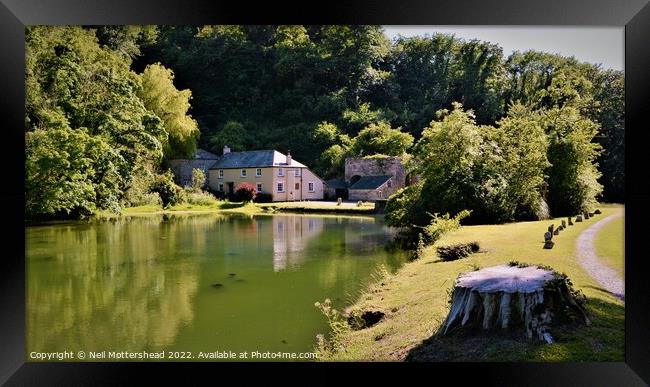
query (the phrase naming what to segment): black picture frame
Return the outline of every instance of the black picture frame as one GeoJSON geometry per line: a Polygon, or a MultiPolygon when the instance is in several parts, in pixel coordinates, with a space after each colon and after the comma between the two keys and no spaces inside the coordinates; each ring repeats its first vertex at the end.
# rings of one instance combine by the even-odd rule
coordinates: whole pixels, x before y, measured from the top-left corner
{"type": "Polygon", "coordinates": [[[4,167],[0,203],[4,203],[5,225],[3,235],[4,247],[0,267],[0,384],[19,385],[134,384],[160,378],[167,382],[199,383],[198,372],[209,381],[225,381],[226,375],[246,385],[255,380],[267,382],[278,377],[277,382],[290,383],[294,366],[310,372],[309,379],[297,380],[300,385],[340,383],[338,372],[347,372],[346,381],[382,382],[394,378],[403,382],[417,375],[425,380],[450,380],[475,381],[485,385],[645,385],[650,382],[650,336],[646,333],[650,324],[650,283],[647,279],[642,249],[644,242],[644,207],[650,198],[650,183],[647,179],[650,153],[643,149],[646,129],[644,117],[650,103],[650,6],[647,0],[627,0],[615,2],[607,0],[505,0],[488,2],[479,0],[409,1],[306,2],[301,4],[269,2],[253,3],[198,0],[108,0],[0,0],[0,102],[4,142],[0,158],[4,167]],[[625,26],[626,124],[626,250],[625,363],[437,363],[413,364],[397,363],[275,364],[134,363],[25,363],[24,156],[24,68],[25,60],[24,27],[28,25],[170,24],[177,25],[212,24],[338,24],[511,25],[625,26]]]}

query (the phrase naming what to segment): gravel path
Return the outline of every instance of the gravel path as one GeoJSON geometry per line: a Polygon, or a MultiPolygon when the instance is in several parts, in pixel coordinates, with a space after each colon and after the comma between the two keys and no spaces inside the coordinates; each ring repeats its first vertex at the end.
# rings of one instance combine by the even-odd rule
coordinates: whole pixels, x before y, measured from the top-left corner
{"type": "Polygon", "coordinates": [[[598,259],[593,242],[596,235],[601,228],[611,221],[620,217],[623,215],[623,210],[621,210],[595,223],[580,234],[576,243],[577,253],[579,262],[588,273],[592,277],[605,289],[613,294],[620,299],[624,301],[625,295],[624,279],[620,277],[616,271],[603,263],[598,259]]]}

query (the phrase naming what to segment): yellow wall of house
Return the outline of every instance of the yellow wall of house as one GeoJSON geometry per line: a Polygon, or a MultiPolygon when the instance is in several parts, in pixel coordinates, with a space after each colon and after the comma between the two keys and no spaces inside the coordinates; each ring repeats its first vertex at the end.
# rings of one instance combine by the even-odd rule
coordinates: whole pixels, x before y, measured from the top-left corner
{"type": "Polygon", "coordinates": [[[226,193],[230,193],[228,183],[233,182],[233,189],[236,189],[240,183],[247,182],[255,185],[261,182],[262,186],[262,192],[267,193],[272,193],[273,172],[272,172],[273,168],[268,167],[266,168],[261,168],[261,176],[256,176],[256,168],[245,168],[247,177],[241,177],[241,169],[223,169],[224,173],[223,178],[219,178],[219,169],[213,169],[209,170],[208,182],[211,189],[216,191],[219,190],[219,183],[223,183],[223,189],[226,193]]]}
{"type": "Polygon", "coordinates": [[[261,169],[261,176],[256,176],[256,168],[246,168],[246,177],[241,177],[241,169],[223,169],[223,178],[219,178],[219,169],[213,169],[209,170],[208,182],[211,189],[215,190],[219,190],[219,183],[223,183],[223,189],[226,193],[230,193],[228,183],[232,182],[234,190],[241,182],[247,182],[255,185],[258,183],[262,183],[262,192],[273,194],[273,201],[323,200],[324,189],[322,180],[307,168],[266,167],[261,169]],[[309,185],[310,181],[314,186],[313,192],[309,192],[309,185]],[[278,191],[278,183],[283,183],[283,191],[278,191]],[[299,176],[296,176],[296,169],[300,170],[299,176]],[[284,174],[280,177],[280,169],[284,174]],[[298,187],[296,190],[296,183],[298,187]]]}

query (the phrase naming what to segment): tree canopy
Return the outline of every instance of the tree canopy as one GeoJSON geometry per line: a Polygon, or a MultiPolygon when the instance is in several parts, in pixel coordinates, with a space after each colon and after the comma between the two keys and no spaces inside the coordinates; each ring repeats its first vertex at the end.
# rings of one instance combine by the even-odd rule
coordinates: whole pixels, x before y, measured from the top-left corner
{"type": "MultiPolygon", "coordinates": [[[[297,160],[310,161],[310,166],[325,179],[342,175],[345,157],[412,154],[413,167],[447,180],[440,164],[423,166],[439,157],[450,157],[461,164],[450,167],[460,199],[486,203],[485,209],[474,211],[472,217],[505,219],[534,216],[547,203],[555,213],[572,211],[598,198],[621,202],[624,197],[624,73],[553,54],[530,51],[505,56],[497,44],[439,34],[388,41],[380,26],[254,25],[240,26],[210,25],[202,26],[140,26],[28,27],[26,37],[26,85],[27,213],[57,215],[126,206],[151,189],[157,174],[163,173],[167,159],[190,156],[198,146],[219,154],[225,144],[236,150],[274,149],[291,152],[297,160]],[[439,140],[446,137],[453,144],[472,153],[462,155],[439,140]],[[62,143],[73,138],[78,148],[62,143]],[[43,184],[45,174],[56,183],[43,184]],[[79,194],[62,195],[71,190],[79,194]]],[[[436,188],[431,181],[417,190],[423,194],[436,188]]]]}

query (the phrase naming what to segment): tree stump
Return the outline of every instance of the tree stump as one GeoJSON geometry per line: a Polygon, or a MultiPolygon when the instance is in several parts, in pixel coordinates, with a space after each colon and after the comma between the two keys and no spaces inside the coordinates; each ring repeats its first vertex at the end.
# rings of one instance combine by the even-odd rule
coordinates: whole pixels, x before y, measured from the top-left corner
{"type": "Polygon", "coordinates": [[[549,343],[554,342],[548,330],[551,323],[565,321],[565,318],[577,319],[589,325],[589,320],[584,309],[584,298],[574,291],[566,276],[544,267],[522,265],[515,262],[510,264],[487,268],[459,275],[453,289],[449,314],[437,333],[444,336],[462,328],[470,328],[486,330],[514,328],[523,328],[528,339],[536,338],[549,343]]]}
{"type": "Polygon", "coordinates": [[[548,228],[548,232],[553,233],[554,231],[554,224],[551,224],[548,228]]]}
{"type": "Polygon", "coordinates": [[[586,211],[583,215],[584,219],[586,220],[590,218],[588,211],[587,213],[586,211]]]}
{"type": "Polygon", "coordinates": [[[575,221],[577,222],[581,222],[583,221],[582,216],[583,215],[578,215],[577,214],[576,219],[575,221]]]}
{"type": "Polygon", "coordinates": [[[574,225],[573,224],[571,217],[568,217],[568,225],[570,226],[574,225]]]}
{"type": "Polygon", "coordinates": [[[560,231],[560,228],[559,227],[555,229],[553,233],[553,235],[559,235],[560,231]]]}
{"type": "Polygon", "coordinates": [[[567,221],[563,220],[561,222],[561,227],[564,228],[566,227],[566,222],[567,221]]]}
{"type": "Polygon", "coordinates": [[[601,214],[602,213],[600,209],[596,209],[594,212],[594,214],[601,214]]]}

